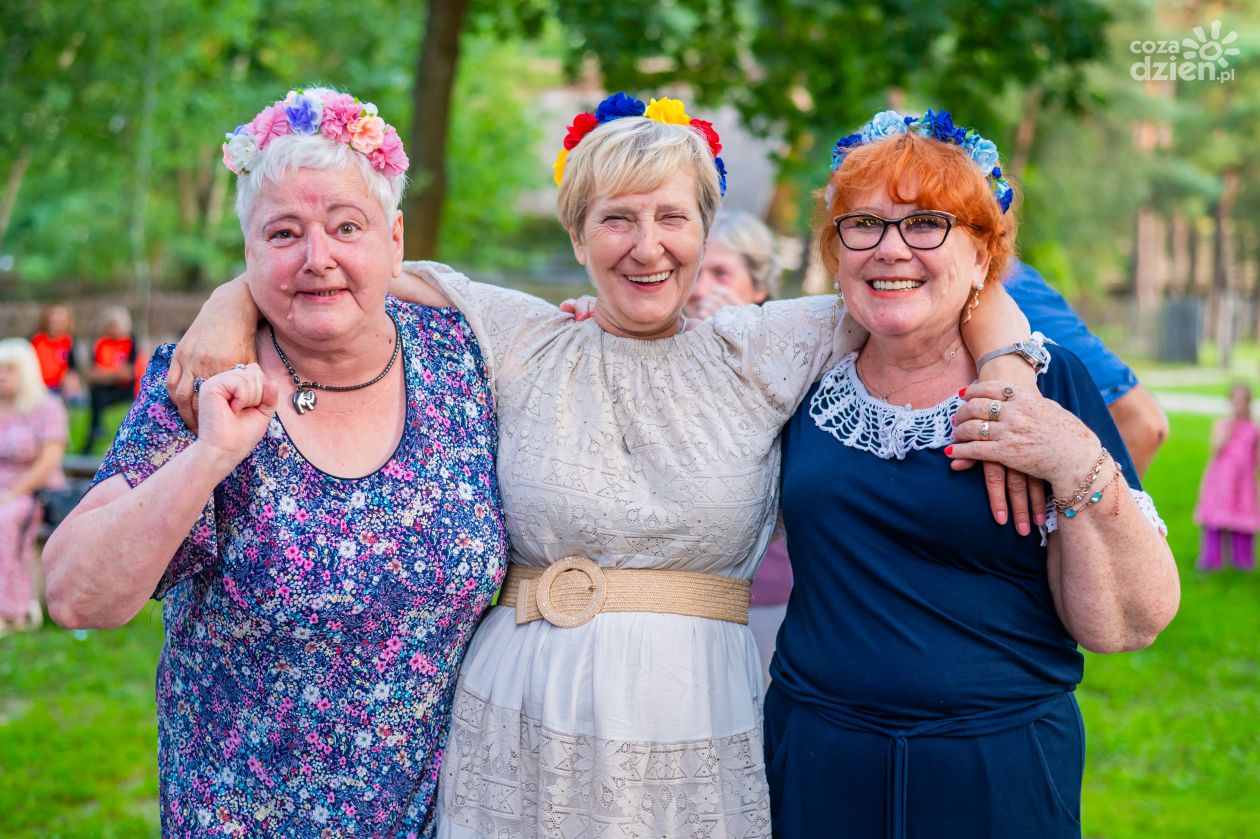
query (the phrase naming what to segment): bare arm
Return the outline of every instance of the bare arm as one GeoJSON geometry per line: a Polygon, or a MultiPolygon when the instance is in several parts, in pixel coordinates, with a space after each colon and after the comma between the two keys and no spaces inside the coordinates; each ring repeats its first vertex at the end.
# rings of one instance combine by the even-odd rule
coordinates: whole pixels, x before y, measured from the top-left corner
{"type": "Polygon", "coordinates": [[[196,318],[180,340],[171,362],[167,382],[168,391],[186,426],[196,434],[198,428],[194,386],[196,378],[207,379],[240,363],[256,362],[255,337],[260,314],[250,294],[243,274],[215,289],[203,305],[196,318]]]}
{"type": "Polygon", "coordinates": [[[257,364],[245,369],[228,371],[207,381],[202,388],[203,435],[137,486],[131,488],[124,477],[116,474],[92,489],[49,539],[42,555],[50,616],[59,624],[71,628],[107,628],[122,625],[135,616],[151,596],[171,560],[197,520],[216,487],[260,439],[274,410],[278,386],[266,382],[257,364]]]}
{"type": "Polygon", "coordinates": [[[1141,385],[1137,385],[1111,404],[1109,410],[1125,442],[1139,477],[1144,477],[1157,451],[1170,434],[1168,420],[1152,393],[1141,385]]]}
{"type": "Polygon", "coordinates": [[[31,494],[45,487],[58,468],[65,451],[66,446],[63,441],[46,441],[41,446],[36,458],[29,468],[19,476],[15,482],[5,491],[0,493],[0,500],[31,494]]]}
{"type": "MultiPolygon", "coordinates": [[[[1072,519],[1061,515],[1058,529],[1050,535],[1047,574],[1056,610],[1065,627],[1082,646],[1096,652],[1116,652],[1147,647],[1175,615],[1179,604],[1179,577],[1174,559],[1165,539],[1144,517],[1122,475],[1116,475],[1114,462],[1108,457],[1088,492],[1104,491],[1100,502],[1083,507],[1072,519]]],[[[1002,402],[1000,421],[992,422],[990,439],[981,441],[977,430],[991,400],[1004,400],[1000,384],[985,382],[968,389],[968,405],[960,412],[955,453],[995,460],[1050,482],[1059,495],[1071,495],[1096,463],[1103,447],[1096,434],[1060,404],[1025,389],[1002,402]]]]}
{"type": "Polygon", "coordinates": [[[401,300],[408,302],[431,307],[449,307],[453,304],[450,299],[441,289],[427,281],[424,277],[409,270],[403,270],[398,276],[392,279],[389,285],[389,293],[401,300]]]}

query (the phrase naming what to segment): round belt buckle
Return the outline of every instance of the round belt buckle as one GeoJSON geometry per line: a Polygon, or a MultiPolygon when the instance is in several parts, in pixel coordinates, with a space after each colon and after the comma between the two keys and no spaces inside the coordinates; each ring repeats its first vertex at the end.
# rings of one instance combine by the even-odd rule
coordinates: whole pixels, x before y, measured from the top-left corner
{"type": "Polygon", "coordinates": [[[593,560],[580,556],[569,556],[558,560],[550,565],[539,578],[536,599],[539,611],[548,622],[561,628],[572,628],[588,623],[602,610],[607,595],[607,586],[603,571],[593,560]],[[568,573],[581,574],[587,578],[586,590],[589,594],[589,600],[579,608],[562,609],[553,603],[553,587],[562,575],[568,573]]]}

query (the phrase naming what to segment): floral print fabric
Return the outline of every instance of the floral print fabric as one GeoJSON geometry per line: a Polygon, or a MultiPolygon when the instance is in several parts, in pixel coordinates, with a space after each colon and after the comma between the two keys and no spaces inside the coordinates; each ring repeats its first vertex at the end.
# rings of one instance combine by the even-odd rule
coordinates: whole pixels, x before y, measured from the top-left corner
{"type": "MultiPolygon", "coordinates": [[[[219,485],[201,518],[170,564],[155,596],[164,598],[165,643],[157,673],[162,825],[164,836],[428,836],[433,832],[435,790],[457,670],[477,619],[490,602],[505,569],[507,544],[493,465],[497,430],[480,349],[458,311],[404,305],[391,298],[388,304],[401,329],[408,395],[406,426],[395,454],[378,472],[358,479],[333,478],[305,460],[276,418],[252,453],[219,485]]],[[[172,346],[164,346],[149,365],[141,392],[96,480],[121,473],[134,487],[193,441],[165,392],[172,346]]]]}

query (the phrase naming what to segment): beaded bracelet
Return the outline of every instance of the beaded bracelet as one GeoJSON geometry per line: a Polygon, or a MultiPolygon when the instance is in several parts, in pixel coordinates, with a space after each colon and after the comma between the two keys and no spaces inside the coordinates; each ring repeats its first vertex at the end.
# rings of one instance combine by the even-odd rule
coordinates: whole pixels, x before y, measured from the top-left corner
{"type": "Polygon", "coordinates": [[[1104,446],[1100,456],[1091,468],[1085,479],[1079,484],[1075,493],[1071,495],[1052,498],[1052,504],[1057,513],[1066,515],[1068,510],[1081,504],[1085,499],[1091,486],[1093,485],[1101,471],[1103,465],[1110,455],[1104,446]]]}

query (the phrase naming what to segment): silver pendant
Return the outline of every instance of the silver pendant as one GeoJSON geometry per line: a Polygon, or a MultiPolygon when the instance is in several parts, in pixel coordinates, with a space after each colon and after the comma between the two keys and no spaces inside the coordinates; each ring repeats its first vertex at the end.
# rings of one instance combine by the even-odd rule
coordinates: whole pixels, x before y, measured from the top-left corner
{"type": "Polygon", "coordinates": [[[292,403],[294,408],[299,415],[312,411],[316,408],[316,394],[314,390],[298,388],[292,396],[292,403]]]}

